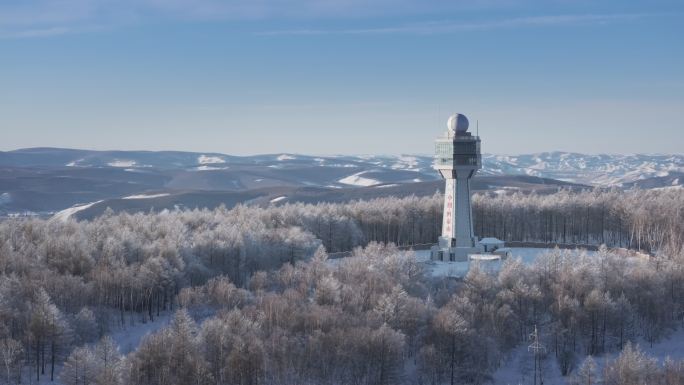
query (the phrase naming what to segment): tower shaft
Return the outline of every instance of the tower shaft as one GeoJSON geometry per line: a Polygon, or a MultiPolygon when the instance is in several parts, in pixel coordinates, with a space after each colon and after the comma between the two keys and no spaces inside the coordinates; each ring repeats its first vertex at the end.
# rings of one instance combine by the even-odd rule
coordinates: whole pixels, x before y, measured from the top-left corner
{"type": "Polygon", "coordinates": [[[442,233],[442,238],[449,239],[455,239],[454,247],[473,247],[475,242],[473,228],[470,186],[470,178],[463,176],[459,178],[457,174],[456,178],[449,178],[445,180],[445,186],[442,233]]]}

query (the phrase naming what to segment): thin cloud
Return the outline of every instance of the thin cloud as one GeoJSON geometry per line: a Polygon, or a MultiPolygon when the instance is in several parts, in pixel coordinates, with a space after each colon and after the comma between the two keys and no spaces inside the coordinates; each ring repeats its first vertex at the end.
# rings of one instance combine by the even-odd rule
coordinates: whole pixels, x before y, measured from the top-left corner
{"type": "Polygon", "coordinates": [[[0,40],[16,39],[46,38],[71,34],[77,34],[107,30],[113,28],[113,26],[99,25],[81,25],[70,27],[63,26],[40,28],[6,29],[0,29],[0,40]]]}
{"type": "MultiPolygon", "coordinates": [[[[383,20],[399,16],[426,18],[449,14],[492,11],[533,9],[542,4],[543,0],[432,0],[428,2],[421,0],[193,0],[52,0],[0,0],[0,38],[53,36],[68,33],[81,33],[88,30],[93,25],[115,28],[152,21],[269,21],[314,22],[333,19],[340,20],[370,21],[378,17],[383,20]]],[[[381,34],[400,33],[423,34],[447,33],[468,30],[589,23],[607,23],[644,17],[638,14],[623,14],[605,15],[586,14],[580,15],[542,16],[471,22],[441,22],[392,25],[385,27],[334,29],[297,29],[266,31],[258,35],[365,34],[381,34]]]]}
{"type": "Polygon", "coordinates": [[[512,0],[433,0],[428,4],[421,0],[229,0],[25,0],[10,0],[6,2],[0,1],[0,27],[4,28],[14,25],[34,26],[61,23],[65,25],[69,23],[90,23],[99,24],[103,19],[110,23],[132,18],[179,20],[228,20],[299,19],[371,17],[375,16],[433,14],[445,11],[500,8],[512,0]]]}
{"type": "MultiPolygon", "coordinates": [[[[92,25],[119,28],[151,21],[191,21],[195,22],[281,20],[316,20],[322,18],[348,18],[392,14],[405,14],[424,9],[420,0],[379,0],[369,3],[365,0],[119,0],[114,2],[110,0],[0,0],[0,38],[23,38],[52,36],[69,33],[80,33],[90,30],[92,25]]],[[[437,0],[436,11],[453,7],[448,0],[437,0]]],[[[475,3],[502,0],[474,0],[475,3]]],[[[455,3],[466,2],[459,0],[455,3]]]]}
{"type": "Polygon", "coordinates": [[[0,32],[0,39],[24,38],[45,37],[61,35],[66,34],[72,32],[69,28],[63,27],[51,27],[53,28],[30,29],[7,32],[0,32]]]}
{"type": "Polygon", "coordinates": [[[270,36],[277,35],[355,35],[378,34],[444,34],[465,31],[487,30],[508,28],[531,27],[558,26],[590,25],[632,21],[645,18],[652,15],[646,14],[586,14],[582,15],[554,15],[513,18],[472,22],[459,22],[439,21],[405,24],[394,26],[371,28],[337,29],[294,29],[259,32],[258,35],[270,36]]]}

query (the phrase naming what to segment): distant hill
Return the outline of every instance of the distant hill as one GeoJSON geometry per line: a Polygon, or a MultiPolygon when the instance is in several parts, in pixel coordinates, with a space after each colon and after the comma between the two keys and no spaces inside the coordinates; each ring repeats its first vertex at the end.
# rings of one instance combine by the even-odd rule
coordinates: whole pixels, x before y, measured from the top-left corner
{"type": "MultiPolygon", "coordinates": [[[[73,209],[69,212],[78,217],[97,215],[107,207],[117,210],[136,211],[180,207],[213,207],[222,203],[231,206],[240,202],[259,204],[297,202],[339,201],[393,195],[432,194],[441,187],[437,173],[431,167],[432,157],[413,155],[385,156],[313,156],[293,154],[274,154],[247,156],[234,156],[216,153],[129,151],[98,151],[50,148],[31,148],[0,153],[0,214],[35,213],[46,216],[73,206],[92,204],[87,208],[73,209]]],[[[678,188],[684,184],[684,155],[588,155],[558,152],[515,156],[483,155],[483,168],[474,181],[474,190],[503,192],[519,190],[550,191],[561,187],[580,188],[591,186],[606,186],[652,188],[678,188]]]]}
{"type": "MultiPolygon", "coordinates": [[[[182,208],[215,208],[222,204],[228,207],[241,203],[262,205],[292,203],[340,202],[363,199],[365,200],[390,196],[404,197],[409,195],[424,196],[431,195],[437,192],[443,192],[444,186],[443,181],[435,180],[433,181],[396,184],[384,184],[368,187],[329,188],[321,187],[292,187],[286,186],[237,191],[179,191],[168,193],[142,195],[126,199],[109,199],[98,202],[73,213],[73,218],[88,219],[101,215],[108,207],[115,211],[135,212],[182,208]]],[[[485,176],[473,179],[473,191],[490,191],[497,193],[512,191],[536,191],[540,193],[557,191],[559,187],[572,188],[587,188],[585,186],[528,176],[485,176]]]]}

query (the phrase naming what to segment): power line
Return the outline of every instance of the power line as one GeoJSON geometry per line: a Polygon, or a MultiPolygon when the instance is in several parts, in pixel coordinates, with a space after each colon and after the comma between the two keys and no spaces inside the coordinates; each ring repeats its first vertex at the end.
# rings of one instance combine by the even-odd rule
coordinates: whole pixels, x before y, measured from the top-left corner
{"type": "Polygon", "coordinates": [[[534,332],[530,334],[529,338],[531,343],[528,347],[528,351],[533,352],[534,356],[534,384],[537,385],[537,372],[539,372],[540,385],[543,385],[543,381],[541,367],[541,363],[540,359],[541,355],[545,353],[546,349],[543,344],[539,343],[539,336],[536,323],[535,325],[534,332]]]}

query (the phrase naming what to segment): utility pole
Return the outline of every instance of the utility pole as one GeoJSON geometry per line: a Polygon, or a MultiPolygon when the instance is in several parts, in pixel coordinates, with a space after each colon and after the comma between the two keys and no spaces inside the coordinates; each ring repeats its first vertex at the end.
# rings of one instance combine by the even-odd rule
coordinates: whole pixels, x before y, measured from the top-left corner
{"type": "Polygon", "coordinates": [[[533,333],[529,337],[531,343],[528,347],[528,351],[532,352],[534,356],[534,385],[537,385],[537,369],[539,372],[539,384],[543,385],[543,382],[540,358],[541,354],[545,353],[546,349],[539,341],[539,336],[536,324],[533,333]]]}

